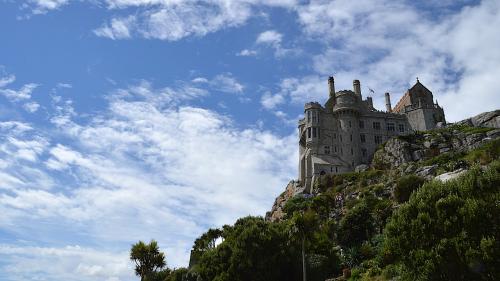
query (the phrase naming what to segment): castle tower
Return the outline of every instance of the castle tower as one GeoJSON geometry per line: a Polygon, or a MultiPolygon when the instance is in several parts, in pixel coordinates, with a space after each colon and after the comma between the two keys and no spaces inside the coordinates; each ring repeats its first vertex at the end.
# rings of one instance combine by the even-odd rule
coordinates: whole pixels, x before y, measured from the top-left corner
{"type": "MultiPolygon", "coordinates": [[[[333,109],[334,118],[338,121],[338,142],[340,149],[340,157],[346,165],[345,170],[353,170],[361,161],[359,131],[360,99],[360,95],[355,92],[346,90],[336,93],[336,104],[333,109]]],[[[354,85],[358,85],[354,89],[359,91],[359,81],[356,79],[354,85]]]]}
{"type": "Polygon", "coordinates": [[[361,102],[362,98],[361,91],[360,82],[359,80],[353,80],[353,89],[355,94],[361,102]]]}
{"type": "Polygon", "coordinates": [[[385,94],[386,110],[388,112],[392,112],[392,110],[390,98],[390,95],[387,91],[385,94]]]}

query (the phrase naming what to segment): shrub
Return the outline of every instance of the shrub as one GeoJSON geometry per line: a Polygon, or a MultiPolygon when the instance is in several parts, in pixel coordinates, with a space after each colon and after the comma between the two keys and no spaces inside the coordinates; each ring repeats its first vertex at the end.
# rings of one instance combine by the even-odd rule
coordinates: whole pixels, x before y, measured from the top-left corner
{"type": "Polygon", "coordinates": [[[500,203],[500,161],[494,161],[486,171],[477,166],[456,180],[446,182],[434,181],[425,184],[404,204],[397,210],[384,230],[386,238],[384,244],[388,252],[395,260],[395,264],[400,263],[403,267],[403,280],[500,280],[500,222],[500,203]]]}
{"type": "Polygon", "coordinates": [[[400,203],[407,202],[410,197],[411,193],[419,188],[423,184],[425,180],[421,177],[414,175],[408,175],[402,177],[398,179],[394,192],[394,196],[396,200],[400,203]]]}

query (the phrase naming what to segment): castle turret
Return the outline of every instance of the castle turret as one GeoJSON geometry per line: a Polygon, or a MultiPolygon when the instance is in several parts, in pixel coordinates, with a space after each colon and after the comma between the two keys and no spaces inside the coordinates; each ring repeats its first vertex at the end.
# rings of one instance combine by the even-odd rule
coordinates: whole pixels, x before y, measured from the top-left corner
{"type": "Polygon", "coordinates": [[[353,90],[355,94],[359,99],[360,100],[362,100],[361,92],[360,81],[358,80],[353,80],[353,90]]]}
{"type": "Polygon", "coordinates": [[[387,91],[385,94],[386,110],[388,112],[392,112],[392,110],[390,98],[390,95],[387,91]]]}
{"type": "Polygon", "coordinates": [[[328,79],[329,93],[329,97],[334,97],[335,95],[335,89],[334,80],[333,76],[330,76],[328,79]]]}

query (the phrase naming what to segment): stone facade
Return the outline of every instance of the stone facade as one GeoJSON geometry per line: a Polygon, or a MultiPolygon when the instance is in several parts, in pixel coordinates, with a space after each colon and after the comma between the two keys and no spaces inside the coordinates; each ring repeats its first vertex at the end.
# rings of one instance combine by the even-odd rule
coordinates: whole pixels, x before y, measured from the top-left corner
{"type": "Polygon", "coordinates": [[[393,110],[391,106],[389,93],[386,93],[386,111],[381,111],[374,109],[371,96],[363,99],[359,80],[353,80],[353,90],[344,90],[336,92],[333,76],[328,78],[329,98],[324,106],[316,102],[306,103],[304,111],[305,117],[299,121],[299,184],[309,190],[316,177],[323,174],[335,174],[353,171],[357,165],[369,164],[378,146],[393,136],[408,134],[416,130],[421,131],[432,129],[440,122],[445,122],[443,109],[433,101],[432,93],[418,81],[403,97],[393,110]]]}

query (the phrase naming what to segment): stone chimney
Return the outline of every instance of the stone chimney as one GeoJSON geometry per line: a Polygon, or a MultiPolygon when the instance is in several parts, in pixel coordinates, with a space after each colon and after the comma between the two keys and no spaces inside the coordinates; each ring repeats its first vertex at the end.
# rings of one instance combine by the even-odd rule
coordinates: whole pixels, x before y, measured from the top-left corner
{"type": "Polygon", "coordinates": [[[354,92],[359,98],[359,100],[362,100],[361,92],[360,81],[358,80],[353,80],[353,88],[354,92]]]}
{"type": "Polygon", "coordinates": [[[330,76],[328,79],[329,92],[329,96],[330,98],[335,96],[335,89],[334,80],[333,76],[330,76]]]}
{"type": "Polygon", "coordinates": [[[373,109],[373,102],[372,97],[367,97],[367,98],[366,100],[370,109],[373,109]]]}
{"type": "Polygon", "coordinates": [[[390,95],[387,91],[385,94],[386,110],[388,112],[392,112],[392,110],[390,98],[390,95]]]}

